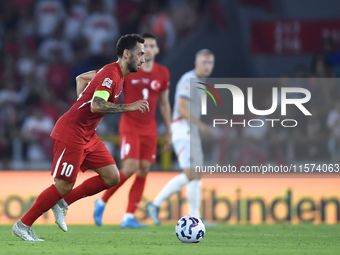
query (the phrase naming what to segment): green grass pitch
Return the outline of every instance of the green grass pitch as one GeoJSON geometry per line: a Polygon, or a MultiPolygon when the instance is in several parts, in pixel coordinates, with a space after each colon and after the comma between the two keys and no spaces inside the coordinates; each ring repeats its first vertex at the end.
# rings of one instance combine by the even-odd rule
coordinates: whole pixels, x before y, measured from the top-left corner
{"type": "Polygon", "coordinates": [[[206,229],[206,236],[199,244],[181,244],[174,233],[175,224],[163,224],[159,226],[150,226],[144,229],[122,229],[116,225],[107,225],[100,227],[92,225],[68,225],[68,232],[64,233],[55,225],[37,225],[33,227],[37,236],[46,242],[25,242],[11,234],[12,225],[0,225],[0,254],[12,255],[17,254],[59,254],[67,255],[86,254],[194,254],[202,254],[206,255],[213,254],[271,254],[292,254],[296,255],[305,254],[340,254],[340,225],[311,225],[307,224],[293,225],[288,224],[258,225],[237,225],[219,224],[214,228],[210,227],[206,229]]]}

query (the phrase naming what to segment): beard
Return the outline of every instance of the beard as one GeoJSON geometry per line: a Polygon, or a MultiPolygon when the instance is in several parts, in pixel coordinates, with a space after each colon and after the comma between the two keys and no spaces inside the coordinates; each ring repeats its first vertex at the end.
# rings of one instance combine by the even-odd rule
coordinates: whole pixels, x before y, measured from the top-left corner
{"type": "Polygon", "coordinates": [[[133,61],[133,57],[132,55],[127,63],[127,67],[130,72],[138,72],[138,68],[134,60],[133,61]]]}

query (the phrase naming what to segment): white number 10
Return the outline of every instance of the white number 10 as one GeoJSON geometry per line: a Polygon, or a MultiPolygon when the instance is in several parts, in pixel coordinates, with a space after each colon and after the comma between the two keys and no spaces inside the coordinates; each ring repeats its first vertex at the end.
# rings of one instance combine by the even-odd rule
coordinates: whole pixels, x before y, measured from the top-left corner
{"type": "Polygon", "coordinates": [[[74,167],[72,164],[70,164],[68,165],[65,161],[63,164],[63,168],[61,174],[62,175],[66,174],[65,175],[66,177],[70,177],[73,171],[74,167]]]}

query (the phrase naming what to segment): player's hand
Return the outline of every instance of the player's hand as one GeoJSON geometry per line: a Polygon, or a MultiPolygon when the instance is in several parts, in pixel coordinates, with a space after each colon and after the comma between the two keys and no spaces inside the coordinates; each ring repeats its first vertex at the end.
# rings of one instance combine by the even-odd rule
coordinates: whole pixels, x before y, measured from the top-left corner
{"type": "Polygon", "coordinates": [[[140,111],[143,115],[144,114],[148,111],[148,112],[150,111],[149,106],[149,105],[148,101],[144,100],[139,100],[129,105],[129,110],[132,112],[136,111],[140,111]]]}
{"type": "Polygon", "coordinates": [[[212,135],[212,131],[211,127],[202,122],[201,124],[200,122],[199,128],[202,133],[208,135],[212,135]]]}
{"type": "Polygon", "coordinates": [[[163,151],[165,152],[169,150],[171,146],[171,140],[172,134],[173,133],[169,132],[164,136],[164,140],[163,151]]]}

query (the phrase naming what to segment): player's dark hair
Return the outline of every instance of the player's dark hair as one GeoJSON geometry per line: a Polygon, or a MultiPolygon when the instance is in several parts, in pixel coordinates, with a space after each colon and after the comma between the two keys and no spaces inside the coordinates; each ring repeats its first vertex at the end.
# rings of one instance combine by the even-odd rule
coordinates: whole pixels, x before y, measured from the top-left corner
{"type": "Polygon", "coordinates": [[[151,38],[157,40],[157,38],[153,33],[149,32],[145,32],[140,35],[145,39],[148,38],[151,38]]]}
{"type": "Polygon", "coordinates": [[[138,43],[144,43],[145,41],[143,37],[141,35],[137,34],[126,34],[128,35],[121,36],[118,41],[116,47],[116,53],[118,57],[118,58],[122,58],[124,50],[126,49],[130,51],[133,51],[137,44],[138,43]]]}

